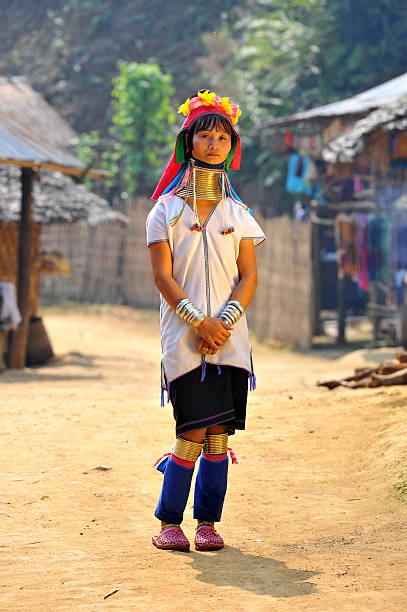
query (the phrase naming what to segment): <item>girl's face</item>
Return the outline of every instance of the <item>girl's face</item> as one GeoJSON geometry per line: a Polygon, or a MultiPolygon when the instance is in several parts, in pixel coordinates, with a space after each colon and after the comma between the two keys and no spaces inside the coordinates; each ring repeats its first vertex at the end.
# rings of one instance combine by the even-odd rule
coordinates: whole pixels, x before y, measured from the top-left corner
{"type": "Polygon", "coordinates": [[[231,149],[231,135],[225,131],[222,127],[215,127],[211,130],[205,130],[197,132],[194,134],[192,142],[193,146],[192,153],[192,157],[197,160],[210,164],[220,164],[226,161],[226,159],[231,149]]]}

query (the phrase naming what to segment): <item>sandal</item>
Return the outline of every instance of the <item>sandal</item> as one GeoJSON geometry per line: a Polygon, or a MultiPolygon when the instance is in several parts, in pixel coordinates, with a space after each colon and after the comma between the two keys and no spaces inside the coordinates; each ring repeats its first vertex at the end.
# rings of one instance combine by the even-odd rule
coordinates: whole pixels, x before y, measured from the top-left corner
{"type": "Polygon", "coordinates": [[[219,533],[215,530],[214,526],[209,523],[202,523],[196,528],[195,543],[195,549],[198,551],[205,551],[218,550],[224,547],[224,542],[222,538],[219,533]]]}
{"type": "Polygon", "coordinates": [[[158,549],[167,550],[176,550],[180,551],[189,552],[190,550],[190,544],[188,540],[179,526],[172,525],[163,528],[158,536],[152,536],[152,542],[158,549]]]}

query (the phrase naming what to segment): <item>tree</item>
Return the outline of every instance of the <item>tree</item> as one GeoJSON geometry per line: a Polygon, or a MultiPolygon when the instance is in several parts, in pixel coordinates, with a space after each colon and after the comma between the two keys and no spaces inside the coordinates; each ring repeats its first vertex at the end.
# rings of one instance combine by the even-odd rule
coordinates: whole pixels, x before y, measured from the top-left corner
{"type": "Polygon", "coordinates": [[[285,172],[285,161],[271,151],[270,140],[264,129],[272,118],[307,109],[353,95],[405,72],[405,55],[403,48],[407,35],[407,0],[372,0],[368,3],[364,0],[246,0],[245,5],[237,8],[239,19],[226,24],[218,34],[216,44],[207,37],[207,56],[201,64],[207,68],[207,81],[216,90],[227,85],[227,94],[236,99],[244,111],[240,123],[246,151],[240,180],[256,177],[276,193],[276,188],[284,195],[283,180],[285,172]]]}
{"type": "Polygon", "coordinates": [[[399,75],[406,71],[405,42],[407,35],[407,0],[338,0],[330,0],[325,3],[329,19],[319,61],[321,77],[320,83],[322,96],[327,102],[353,95],[399,75]]]}
{"type": "Polygon", "coordinates": [[[111,166],[116,166],[120,158],[123,166],[123,175],[128,193],[149,193],[158,178],[158,174],[169,154],[170,147],[173,143],[174,135],[173,125],[175,121],[175,113],[172,107],[171,98],[174,93],[171,83],[171,76],[163,74],[157,64],[151,63],[147,64],[118,62],[119,74],[113,78],[112,103],[113,116],[110,132],[118,144],[113,156],[110,154],[111,166]]]}

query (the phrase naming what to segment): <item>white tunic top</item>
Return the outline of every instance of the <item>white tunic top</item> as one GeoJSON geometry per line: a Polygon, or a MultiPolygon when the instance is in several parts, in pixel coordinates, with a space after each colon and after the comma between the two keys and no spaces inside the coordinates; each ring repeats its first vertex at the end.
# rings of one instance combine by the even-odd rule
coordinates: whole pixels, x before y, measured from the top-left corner
{"type": "MultiPolygon", "coordinates": [[[[183,205],[182,199],[174,195],[167,198],[160,198],[149,213],[146,224],[147,230],[147,244],[163,241],[168,241],[173,256],[173,277],[196,306],[208,316],[217,316],[223,310],[239,280],[238,268],[236,263],[239,253],[239,244],[242,239],[253,239],[255,246],[265,239],[263,231],[247,209],[229,198],[221,200],[210,213],[204,225],[204,231],[191,231],[191,228],[197,221],[191,206],[187,203],[178,221],[174,221],[178,216],[183,205]],[[233,225],[234,231],[226,236],[220,232],[233,225]]],[[[200,366],[202,358],[201,353],[196,349],[199,338],[197,330],[181,319],[161,295],[160,316],[160,323],[164,369],[166,380],[170,382],[188,372],[200,366]]],[[[230,338],[216,354],[203,356],[207,363],[234,366],[252,371],[251,352],[246,316],[244,314],[234,327],[230,338]]]]}

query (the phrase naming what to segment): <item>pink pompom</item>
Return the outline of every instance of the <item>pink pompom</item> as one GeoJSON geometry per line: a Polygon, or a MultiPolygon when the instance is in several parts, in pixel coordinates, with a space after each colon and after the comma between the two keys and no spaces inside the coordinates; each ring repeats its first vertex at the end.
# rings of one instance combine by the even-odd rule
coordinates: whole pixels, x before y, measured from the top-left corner
{"type": "Polygon", "coordinates": [[[192,98],[189,104],[189,107],[191,111],[204,105],[202,99],[196,96],[197,97],[192,98]]]}

